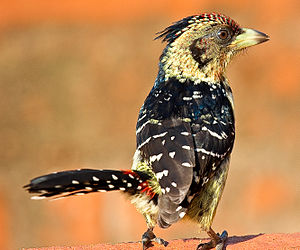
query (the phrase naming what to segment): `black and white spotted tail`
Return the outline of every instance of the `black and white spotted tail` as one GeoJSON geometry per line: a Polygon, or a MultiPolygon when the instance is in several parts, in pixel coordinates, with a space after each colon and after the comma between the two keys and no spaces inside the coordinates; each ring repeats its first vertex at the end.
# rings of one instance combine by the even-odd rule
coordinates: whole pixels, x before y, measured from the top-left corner
{"type": "Polygon", "coordinates": [[[82,195],[94,192],[104,192],[108,191],[119,190],[133,194],[140,192],[148,191],[148,181],[151,177],[144,172],[127,170],[105,170],[79,169],[79,170],[63,171],[42,176],[32,179],[28,185],[24,186],[28,192],[38,194],[37,196],[33,196],[32,199],[56,198],[65,197],[73,195],[82,195]]]}

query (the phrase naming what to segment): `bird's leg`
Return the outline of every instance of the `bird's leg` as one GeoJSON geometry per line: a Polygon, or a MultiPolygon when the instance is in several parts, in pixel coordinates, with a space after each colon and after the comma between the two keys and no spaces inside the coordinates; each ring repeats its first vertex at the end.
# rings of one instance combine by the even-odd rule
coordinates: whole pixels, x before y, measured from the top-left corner
{"type": "Polygon", "coordinates": [[[198,245],[197,250],[206,250],[214,248],[216,248],[216,250],[222,250],[226,241],[228,237],[228,235],[227,231],[222,231],[224,232],[220,235],[215,233],[211,227],[208,232],[207,230],[207,233],[210,237],[211,239],[212,240],[207,243],[202,243],[198,245]]]}
{"type": "Polygon", "coordinates": [[[153,232],[153,228],[148,228],[148,229],[142,236],[142,238],[143,250],[147,249],[147,245],[151,242],[156,242],[162,245],[167,246],[168,243],[164,240],[155,236],[155,234],[153,232]]]}

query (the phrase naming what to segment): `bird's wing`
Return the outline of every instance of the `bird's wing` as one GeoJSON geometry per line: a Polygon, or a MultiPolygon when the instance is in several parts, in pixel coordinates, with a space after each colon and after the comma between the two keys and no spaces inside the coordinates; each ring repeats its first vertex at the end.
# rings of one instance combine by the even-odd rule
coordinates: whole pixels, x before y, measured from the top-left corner
{"type": "Polygon", "coordinates": [[[186,208],[181,207],[180,204],[185,198],[192,182],[193,172],[193,168],[195,165],[195,157],[194,144],[192,136],[190,123],[179,118],[171,118],[157,122],[151,121],[146,123],[142,128],[137,135],[138,149],[144,159],[148,159],[153,171],[155,174],[161,188],[161,194],[158,199],[159,213],[158,223],[162,227],[167,227],[176,222],[185,215],[186,208]]]}
{"type": "Polygon", "coordinates": [[[224,121],[221,116],[220,118],[210,123],[203,123],[203,120],[199,123],[196,122],[192,124],[191,128],[193,136],[195,155],[196,153],[196,170],[198,174],[195,181],[197,183],[204,183],[208,181],[210,177],[224,159],[226,156],[230,154],[233,147],[234,137],[234,126],[232,122],[224,121]]]}

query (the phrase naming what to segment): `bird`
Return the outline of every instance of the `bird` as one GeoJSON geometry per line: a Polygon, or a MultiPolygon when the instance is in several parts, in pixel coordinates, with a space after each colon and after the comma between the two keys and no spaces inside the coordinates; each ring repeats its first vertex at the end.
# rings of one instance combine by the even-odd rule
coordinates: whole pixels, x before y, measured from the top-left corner
{"type": "Polygon", "coordinates": [[[228,237],[227,230],[218,235],[212,228],[212,224],[225,184],[228,173],[230,160],[235,138],[235,128],[234,107],[232,91],[226,76],[226,67],[235,55],[249,47],[262,43],[269,40],[269,36],[257,30],[242,27],[232,19],[224,14],[212,12],[189,16],[173,23],[162,31],[158,33],[156,39],[161,39],[166,45],[159,59],[158,73],[153,86],[139,112],[136,127],[136,146],[131,169],[125,170],[95,169],[83,169],[64,171],[48,174],[32,179],[29,184],[23,187],[30,193],[35,193],[32,199],[58,198],[97,192],[104,192],[118,190],[126,194],[131,202],[144,217],[147,225],[147,230],[142,236],[142,246],[145,250],[153,241],[165,246],[169,243],[153,234],[156,225],[162,228],[167,228],[184,218],[197,223],[202,231],[206,231],[210,238],[209,243],[200,243],[196,249],[209,249],[213,248],[222,249],[228,237]]]}

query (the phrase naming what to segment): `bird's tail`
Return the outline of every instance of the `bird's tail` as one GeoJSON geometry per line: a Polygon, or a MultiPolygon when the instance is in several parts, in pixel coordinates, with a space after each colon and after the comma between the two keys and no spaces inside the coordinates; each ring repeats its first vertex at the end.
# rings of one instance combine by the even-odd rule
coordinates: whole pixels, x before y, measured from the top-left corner
{"type": "Polygon", "coordinates": [[[30,198],[34,199],[55,198],[65,197],[73,195],[82,195],[94,192],[104,192],[108,191],[119,190],[133,194],[140,192],[149,192],[148,181],[151,177],[145,173],[140,171],[124,170],[104,170],[81,169],[75,170],[58,172],[38,177],[31,180],[29,184],[24,186],[24,187],[28,192],[38,194],[30,198]]]}

